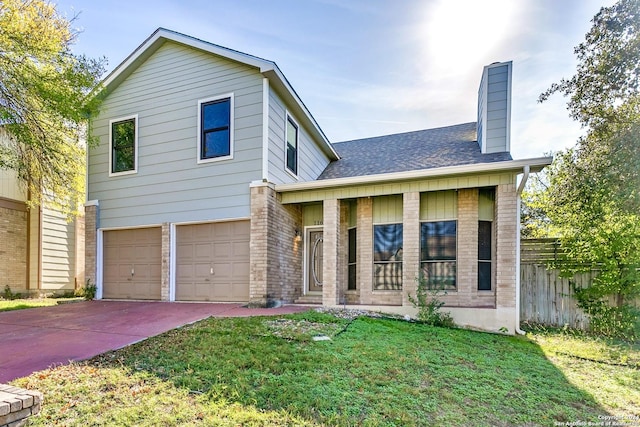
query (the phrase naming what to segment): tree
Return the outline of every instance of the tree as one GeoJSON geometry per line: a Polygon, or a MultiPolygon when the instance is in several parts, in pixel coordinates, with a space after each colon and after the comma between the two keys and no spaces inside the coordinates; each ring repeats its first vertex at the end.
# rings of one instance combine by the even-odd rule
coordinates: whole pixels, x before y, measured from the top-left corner
{"type": "Polygon", "coordinates": [[[634,334],[635,314],[628,301],[640,294],[640,38],[640,0],[621,0],[613,6],[601,9],[592,20],[593,24],[584,41],[575,48],[578,61],[576,75],[553,85],[540,96],[541,103],[554,93],[561,93],[569,98],[568,108],[572,117],[580,122],[587,131],[574,148],[557,154],[554,163],[547,173],[548,187],[530,196],[531,208],[543,208],[550,222],[548,230],[558,233],[570,261],[555,265],[568,275],[595,268],[599,272],[588,289],[577,291],[578,304],[590,315],[593,327],[603,333],[629,336],[634,334]]]}
{"type": "Polygon", "coordinates": [[[12,169],[30,194],[32,204],[41,204],[43,196],[51,204],[70,216],[76,213],[84,194],[85,131],[88,116],[97,111],[99,99],[88,95],[97,85],[104,68],[104,59],[95,60],[73,54],[71,48],[78,34],[71,26],[74,19],[68,21],[56,11],[55,5],[45,0],[1,0],[0,5],[0,123],[2,130],[0,149],[0,169],[12,169]]]}

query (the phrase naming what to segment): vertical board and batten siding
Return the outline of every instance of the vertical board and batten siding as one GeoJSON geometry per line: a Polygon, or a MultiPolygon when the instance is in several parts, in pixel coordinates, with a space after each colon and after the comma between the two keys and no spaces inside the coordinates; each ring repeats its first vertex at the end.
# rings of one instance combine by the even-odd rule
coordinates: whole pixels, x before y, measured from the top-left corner
{"type": "Polygon", "coordinates": [[[319,226],[323,225],[323,203],[312,203],[314,204],[303,205],[303,226],[319,226]]]}
{"type": "Polygon", "coordinates": [[[269,121],[268,166],[268,180],[276,184],[290,183],[300,181],[314,181],[321,174],[329,163],[327,156],[320,150],[318,146],[311,138],[299,119],[289,111],[290,115],[299,127],[298,154],[298,181],[285,169],[285,134],[287,110],[282,98],[270,87],[269,94],[269,121]]]}
{"type": "Polygon", "coordinates": [[[509,120],[511,96],[511,61],[486,67],[484,71],[480,86],[478,100],[478,137],[483,153],[491,153],[509,151],[509,120]]]}
{"type": "Polygon", "coordinates": [[[76,267],[76,226],[75,221],[68,223],[65,216],[58,211],[46,208],[44,208],[42,215],[42,284],[41,288],[45,290],[53,290],[74,289],[75,285],[76,267]]]}
{"type": "Polygon", "coordinates": [[[399,223],[403,222],[403,195],[391,195],[389,196],[380,196],[373,198],[373,223],[376,224],[399,223]]]}
{"type": "Polygon", "coordinates": [[[166,42],[105,98],[99,116],[92,121],[92,132],[99,140],[99,146],[89,149],[89,200],[100,200],[100,227],[123,227],[170,222],[202,221],[250,216],[249,182],[262,178],[262,76],[257,69],[220,57],[172,42],[166,42]],[[234,136],[233,159],[207,163],[197,164],[197,132],[198,100],[226,94],[234,94],[234,136]],[[138,170],[136,174],[109,177],[109,120],[133,114],[138,114],[138,170]]]}
{"type": "Polygon", "coordinates": [[[441,191],[421,193],[420,198],[420,221],[431,221],[452,220],[457,218],[457,192],[452,190],[448,191],[441,191]]]}

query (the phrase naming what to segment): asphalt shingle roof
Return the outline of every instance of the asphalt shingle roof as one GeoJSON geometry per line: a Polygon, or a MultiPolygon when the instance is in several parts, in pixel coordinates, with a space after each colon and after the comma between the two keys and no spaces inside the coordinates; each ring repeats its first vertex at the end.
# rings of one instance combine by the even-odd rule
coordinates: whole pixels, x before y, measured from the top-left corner
{"type": "Polygon", "coordinates": [[[329,164],[318,179],[327,179],[421,170],[442,167],[513,160],[509,152],[482,154],[476,140],[476,122],[451,126],[342,142],[333,144],[341,159],[329,164]]]}

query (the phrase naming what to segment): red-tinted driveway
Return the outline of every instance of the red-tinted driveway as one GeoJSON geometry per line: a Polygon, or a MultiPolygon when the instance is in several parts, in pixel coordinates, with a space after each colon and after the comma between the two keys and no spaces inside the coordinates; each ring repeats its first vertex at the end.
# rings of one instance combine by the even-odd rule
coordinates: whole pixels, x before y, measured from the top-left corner
{"type": "Polygon", "coordinates": [[[71,304],[6,312],[0,312],[0,383],[24,376],[51,366],[89,358],[104,352],[126,346],[151,336],[209,317],[234,317],[283,314],[304,311],[310,307],[296,306],[286,306],[268,309],[249,309],[237,304],[145,302],[113,301],[86,301],[71,304]]]}

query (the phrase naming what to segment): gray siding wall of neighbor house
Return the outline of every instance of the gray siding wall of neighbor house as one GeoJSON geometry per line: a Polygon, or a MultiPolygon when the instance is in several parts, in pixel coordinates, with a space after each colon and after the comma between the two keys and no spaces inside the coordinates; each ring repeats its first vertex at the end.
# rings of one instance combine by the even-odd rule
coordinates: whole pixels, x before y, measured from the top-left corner
{"type": "Polygon", "coordinates": [[[478,105],[478,141],[483,153],[492,153],[510,151],[509,131],[511,94],[511,76],[512,62],[507,62],[485,67],[479,90],[478,105]]]}
{"type": "Polygon", "coordinates": [[[42,289],[51,290],[74,289],[76,274],[76,225],[75,221],[69,223],[61,212],[52,209],[44,208],[43,213],[42,242],[42,289]]]}
{"type": "Polygon", "coordinates": [[[322,152],[311,138],[299,119],[292,111],[288,111],[282,99],[274,90],[270,88],[269,95],[269,134],[268,157],[268,181],[277,184],[290,183],[298,181],[309,181],[316,180],[329,163],[327,156],[322,152]],[[287,115],[287,111],[299,127],[298,154],[298,180],[285,170],[285,134],[287,115]]]}
{"type": "Polygon", "coordinates": [[[249,183],[262,177],[262,76],[257,69],[172,42],[167,42],[155,52],[105,99],[100,114],[92,123],[92,132],[99,140],[99,145],[89,150],[88,200],[98,200],[100,204],[100,228],[123,227],[170,222],[202,221],[250,216],[249,183]],[[233,159],[198,164],[197,134],[198,100],[232,93],[234,97],[234,138],[233,159]],[[109,177],[109,120],[138,114],[138,169],[136,174],[109,177]]]}

